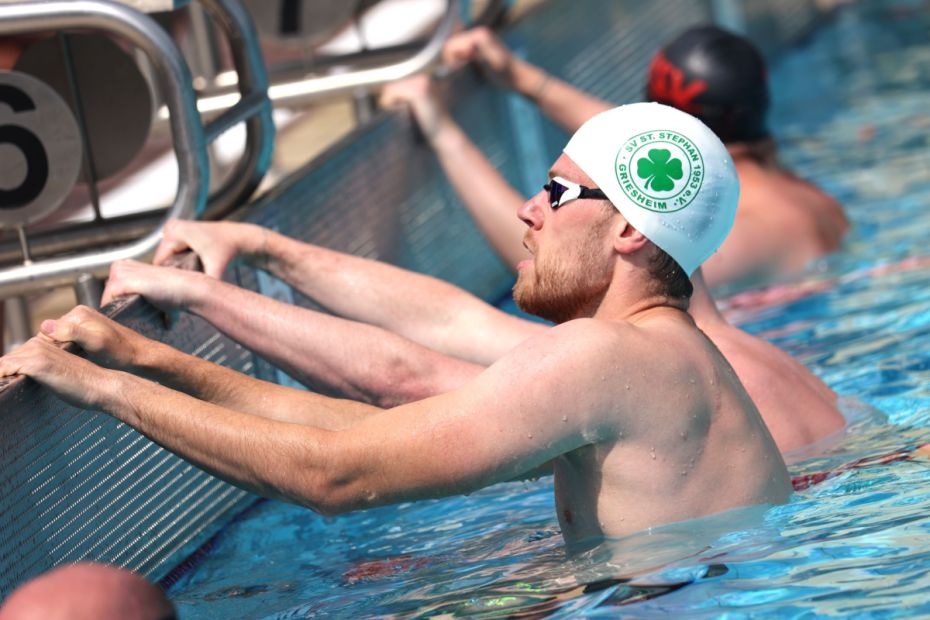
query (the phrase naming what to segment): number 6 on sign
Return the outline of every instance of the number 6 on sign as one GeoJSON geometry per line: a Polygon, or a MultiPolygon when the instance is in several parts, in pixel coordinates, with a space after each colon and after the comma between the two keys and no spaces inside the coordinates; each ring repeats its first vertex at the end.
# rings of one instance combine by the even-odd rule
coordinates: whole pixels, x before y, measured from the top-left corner
{"type": "Polygon", "coordinates": [[[59,206],[75,184],[81,164],[82,152],[78,127],[68,106],[51,88],[42,82],[22,73],[0,71],[0,228],[23,226],[49,214],[59,206]]]}

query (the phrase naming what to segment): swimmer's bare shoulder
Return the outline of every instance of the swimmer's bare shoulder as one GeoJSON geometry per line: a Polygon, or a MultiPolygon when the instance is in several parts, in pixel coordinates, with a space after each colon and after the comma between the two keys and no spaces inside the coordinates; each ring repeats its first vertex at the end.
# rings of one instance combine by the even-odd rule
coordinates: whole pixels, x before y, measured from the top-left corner
{"type": "Polygon", "coordinates": [[[783,502],[791,492],[787,473],[778,450],[747,393],[721,354],[682,312],[669,311],[635,324],[584,318],[560,325],[534,344],[526,342],[527,363],[547,357],[546,351],[556,351],[575,367],[560,370],[573,376],[573,385],[560,387],[559,394],[571,389],[565,416],[586,416],[586,444],[556,459],[554,465],[557,478],[568,481],[556,485],[563,530],[569,539],[579,539],[597,533],[616,537],[657,523],[678,521],[750,504],[783,502]]]}
{"type": "Polygon", "coordinates": [[[769,477],[790,489],[781,459],[747,395],[728,381],[721,391],[711,381],[724,359],[681,311],[679,319],[652,319],[646,325],[596,319],[571,320],[524,341],[474,379],[458,389],[371,416],[331,438],[345,454],[360,455],[351,481],[333,493],[340,507],[357,508],[398,501],[466,492],[518,476],[554,460],[557,502],[571,511],[576,521],[563,531],[569,541],[596,535],[616,536],[655,524],[702,516],[737,506],[784,500],[788,493],[766,493],[769,477]],[[599,512],[621,506],[637,506],[637,515],[627,513],[625,523],[613,523],[599,512]],[[694,474],[681,483],[678,471],[691,459],[694,474]],[[678,444],[682,429],[689,435],[687,451],[678,444]],[[731,473],[732,482],[719,481],[731,473]]]}

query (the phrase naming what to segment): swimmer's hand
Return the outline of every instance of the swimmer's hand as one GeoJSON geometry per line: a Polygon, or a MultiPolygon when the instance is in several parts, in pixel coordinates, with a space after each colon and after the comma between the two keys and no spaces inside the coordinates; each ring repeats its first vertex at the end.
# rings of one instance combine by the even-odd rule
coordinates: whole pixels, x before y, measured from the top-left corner
{"type": "Polygon", "coordinates": [[[446,113],[432,91],[432,83],[430,77],[425,74],[418,74],[413,76],[387,84],[382,91],[379,101],[381,107],[409,106],[414,118],[425,137],[431,142],[440,129],[446,113]]]}
{"type": "Polygon", "coordinates": [[[40,327],[40,333],[59,343],[73,343],[81,347],[92,361],[108,368],[131,371],[136,370],[142,362],[142,356],[154,343],[140,334],[85,306],[77,306],[59,319],[43,321],[40,327]]]}
{"type": "Polygon", "coordinates": [[[102,299],[104,305],[118,298],[133,295],[140,295],[152,304],[164,311],[168,311],[178,309],[182,310],[201,299],[208,287],[204,282],[209,276],[197,272],[170,267],[154,266],[132,260],[115,261],[111,266],[110,273],[102,299]]]}
{"type": "Polygon", "coordinates": [[[512,87],[513,81],[512,70],[513,56],[510,50],[486,27],[479,27],[452,36],[446,42],[442,51],[442,59],[444,64],[454,69],[470,62],[478,62],[498,80],[508,87],[512,87]]]}
{"type": "Polygon", "coordinates": [[[200,222],[181,220],[171,220],[165,226],[162,241],[157,250],[153,261],[155,265],[162,265],[175,254],[191,250],[199,256],[205,273],[211,277],[220,279],[229,263],[241,254],[256,255],[264,250],[266,230],[256,225],[233,222],[200,222]]]}
{"type": "Polygon", "coordinates": [[[0,377],[24,375],[29,377],[50,389],[66,402],[83,409],[99,409],[113,385],[114,372],[100,367],[85,359],[76,356],[63,350],[60,345],[44,334],[40,333],[10,353],[0,359],[0,377]]]}

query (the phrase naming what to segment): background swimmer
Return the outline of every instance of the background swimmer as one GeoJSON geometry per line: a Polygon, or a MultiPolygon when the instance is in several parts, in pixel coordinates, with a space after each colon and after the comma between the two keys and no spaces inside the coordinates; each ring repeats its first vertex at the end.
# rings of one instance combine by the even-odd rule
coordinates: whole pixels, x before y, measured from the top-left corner
{"type": "MultiPolygon", "coordinates": [[[[748,40],[714,26],[698,26],[684,32],[656,53],[647,81],[646,98],[682,109],[700,118],[724,141],[734,160],[741,183],[740,203],[734,228],[724,245],[702,268],[708,286],[758,283],[800,271],[813,259],[838,249],[849,224],[839,204],[818,188],[782,167],[777,158],[777,148],[765,124],[769,100],[764,59],[748,40]]],[[[543,113],[570,133],[592,116],[613,106],[577,89],[512,54],[490,30],[480,28],[454,36],[446,45],[443,58],[452,66],[476,60],[494,76],[496,81],[535,101],[543,113]]]]}
{"type": "MultiPolygon", "coordinates": [[[[827,386],[802,365],[774,346],[729,324],[718,309],[704,280],[703,267],[692,276],[694,290],[688,310],[700,329],[711,339],[731,364],[759,409],[780,449],[784,452],[809,444],[842,428],[845,421],[837,406],[837,397],[827,386]]],[[[522,223],[512,215],[521,202],[521,198],[459,127],[432,90],[428,76],[421,75],[387,86],[382,94],[382,105],[408,104],[451,183],[500,257],[513,269],[528,255],[522,243],[522,223]]],[[[485,35],[478,33],[465,33],[452,38],[449,45],[456,51],[464,43],[485,35]]],[[[461,60],[463,55],[455,52],[455,57],[461,60]]]]}

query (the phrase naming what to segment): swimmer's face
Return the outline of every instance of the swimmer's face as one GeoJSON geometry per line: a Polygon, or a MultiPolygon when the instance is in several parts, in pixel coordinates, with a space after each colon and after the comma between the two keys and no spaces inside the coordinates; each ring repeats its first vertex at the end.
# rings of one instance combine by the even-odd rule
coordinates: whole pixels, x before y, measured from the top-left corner
{"type": "MultiPolygon", "coordinates": [[[[517,215],[529,226],[523,242],[533,257],[518,264],[519,276],[514,288],[514,297],[519,307],[525,311],[557,323],[588,315],[596,306],[610,282],[612,274],[612,251],[609,236],[610,225],[617,213],[607,201],[588,199],[574,200],[554,210],[550,205],[548,191],[541,191],[520,208],[517,215]]],[[[562,155],[550,170],[549,178],[561,177],[571,182],[591,187],[597,187],[567,156],[562,155]]]]}

